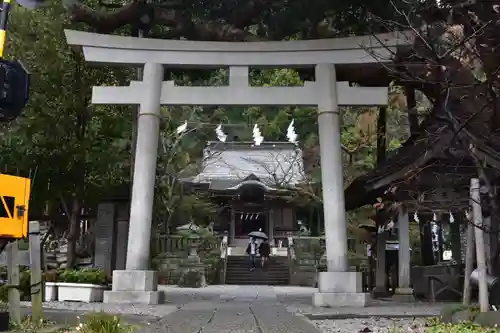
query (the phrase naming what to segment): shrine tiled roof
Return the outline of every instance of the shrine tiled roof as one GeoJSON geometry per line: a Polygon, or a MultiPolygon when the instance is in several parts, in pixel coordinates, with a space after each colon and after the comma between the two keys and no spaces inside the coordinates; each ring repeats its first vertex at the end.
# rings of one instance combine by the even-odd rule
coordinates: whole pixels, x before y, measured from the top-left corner
{"type": "Polygon", "coordinates": [[[245,181],[258,181],[270,187],[293,186],[305,180],[302,152],[299,148],[289,142],[264,142],[259,147],[247,142],[231,142],[227,143],[209,142],[204,152],[204,158],[201,172],[189,181],[193,183],[209,183],[209,189],[220,190],[230,189],[245,181]]]}

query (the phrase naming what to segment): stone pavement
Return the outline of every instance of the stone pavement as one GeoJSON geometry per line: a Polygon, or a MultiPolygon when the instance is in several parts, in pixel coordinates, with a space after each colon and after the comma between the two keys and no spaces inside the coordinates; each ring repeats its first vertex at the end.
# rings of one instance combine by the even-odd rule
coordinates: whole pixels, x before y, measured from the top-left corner
{"type": "Polygon", "coordinates": [[[198,302],[186,305],[175,312],[163,318],[151,325],[140,328],[135,332],[146,333],[260,333],[315,333],[320,332],[315,326],[304,317],[288,312],[282,304],[268,300],[243,301],[239,299],[215,302],[198,302]]]}
{"type": "Polygon", "coordinates": [[[177,304],[205,300],[233,300],[237,299],[242,300],[273,300],[281,302],[298,301],[303,302],[307,304],[311,303],[313,293],[317,292],[317,288],[308,287],[286,286],[266,286],[258,285],[254,286],[234,285],[214,285],[203,288],[181,288],[174,286],[159,286],[159,290],[164,291],[165,295],[165,302],[177,304]]]}
{"type": "MultiPolygon", "coordinates": [[[[135,315],[147,316],[142,320],[143,326],[136,331],[143,333],[277,333],[283,332],[292,333],[314,333],[335,331],[342,318],[368,318],[373,316],[390,318],[435,316],[439,314],[442,304],[431,305],[426,303],[403,303],[379,301],[368,307],[362,308],[315,308],[311,306],[312,294],[318,289],[302,287],[241,286],[210,286],[206,288],[183,288],[163,286],[159,288],[165,292],[167,303],[162,305],[85,303],[65,302],[52,302],[43,304],[46,309],[72,310],[81,313],[92,311],[102,311],[126,316],[135,315]],[[336,327],[335,330],[326,330],[327,326],[336,327]]],[[[361,324],[367,319],[359,319],[361,324]]],[[[129,319],[137,319],[133,316],[129,319]]]]}

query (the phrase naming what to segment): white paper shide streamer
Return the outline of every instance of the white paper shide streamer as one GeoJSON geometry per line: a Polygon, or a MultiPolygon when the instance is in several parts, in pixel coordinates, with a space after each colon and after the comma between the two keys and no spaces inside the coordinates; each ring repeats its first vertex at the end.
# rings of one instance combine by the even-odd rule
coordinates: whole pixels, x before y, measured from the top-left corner
{"type": "Polygon", "coordinates": [[[297,138],[298,136],[295,131],[294,124],[294,119],[292,119],[287,129],[287,137],[289,142],[294,144],[297,145],[298,143],[297,138]]]}
{"type": "Polygon", "coordinates": [[[388,231],[393,229],[394,227],[394,221],[391,219],[389,223],[386,225],[385,230],[388,231]]]}
{"type": "Polygon", "coordinates": [[[263,138],[259,128],[257,124],[255,124],[253,130],[253,139],[256,146],[262,145],[261,144],[264,140],[264,138],[263,138]]]}
{"type": "Polygon", "coordinates": [[[178,126],[176,130],[177,135],[180,135],[184,133],[187,130],[188,124],[186,120],[182,125],[178,126]]]}
{"type": "Polygon", "coordinates": [[[222,125],[220,123],[215,130],[216,135],[218,140],[221,142],[226,142],[227,136],[223,131],[222,129],[222,125]]]}
{"type": "Polygon", "coordinates": [[[421,222],[419,220],[418,214],[416,211],[413,216],[414,221],[417,223],[421,222]]]}
{"type": "Polygon", "coordinates": [[[454,223],[455,221],[454,217],[451,211],[449,213],[449,223],[454,223]]]}

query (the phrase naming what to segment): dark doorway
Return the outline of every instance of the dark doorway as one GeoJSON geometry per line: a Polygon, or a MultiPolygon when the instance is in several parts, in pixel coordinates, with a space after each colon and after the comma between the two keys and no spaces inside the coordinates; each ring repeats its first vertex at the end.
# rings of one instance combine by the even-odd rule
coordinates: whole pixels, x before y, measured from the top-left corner
{"type": "Polygon", "coordinates": [[[250,232],[254,231],[258,231],[260,228],[262,232],[267,233],[267,213],[238,213],[235,217],[236,230],[235,236],[240,237],[246,237],[250,232]]]}

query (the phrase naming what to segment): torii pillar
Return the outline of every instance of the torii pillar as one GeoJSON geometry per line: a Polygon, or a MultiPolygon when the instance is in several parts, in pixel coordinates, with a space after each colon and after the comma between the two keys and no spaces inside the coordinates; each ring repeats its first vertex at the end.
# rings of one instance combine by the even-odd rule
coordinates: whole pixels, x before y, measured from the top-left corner
{"type": "MultiPolygon", "coordinates": [[[[341,137],[340,115],[338,99],[336,73],[334,64],[318,64],[316,68],[316,77],[317,87],[320,91],[318,95],[318,116],[320,151],[324,220],[327,266],[327,272],[320,272],[318,279],[319,292],[313,295],[313,306],[366,306],[370,298],[368,294],[363,292],[362,285],[362,273],[349,271],[347,237],[347,223],[345,207],[341,137]]],[[[350,93],[349,89],[343,93],[350,93]]]]}
{"type": "Polygon", "coordinates": [[[113,278],[112,291],[105,291],[104,298],[104,303],[135,303],[158,304],[160,300],[160,294],[157,289],[157,272],[150,269],[150,250],[155,180],[160,121],[161,97],[161,90],[164,72],[163,65],[155,63],[145,63],[142,83],[144,88],[138,116],[137,145],[134,166],[132,193],[126,263],[126,270],[113,270],[113,278]]]}

